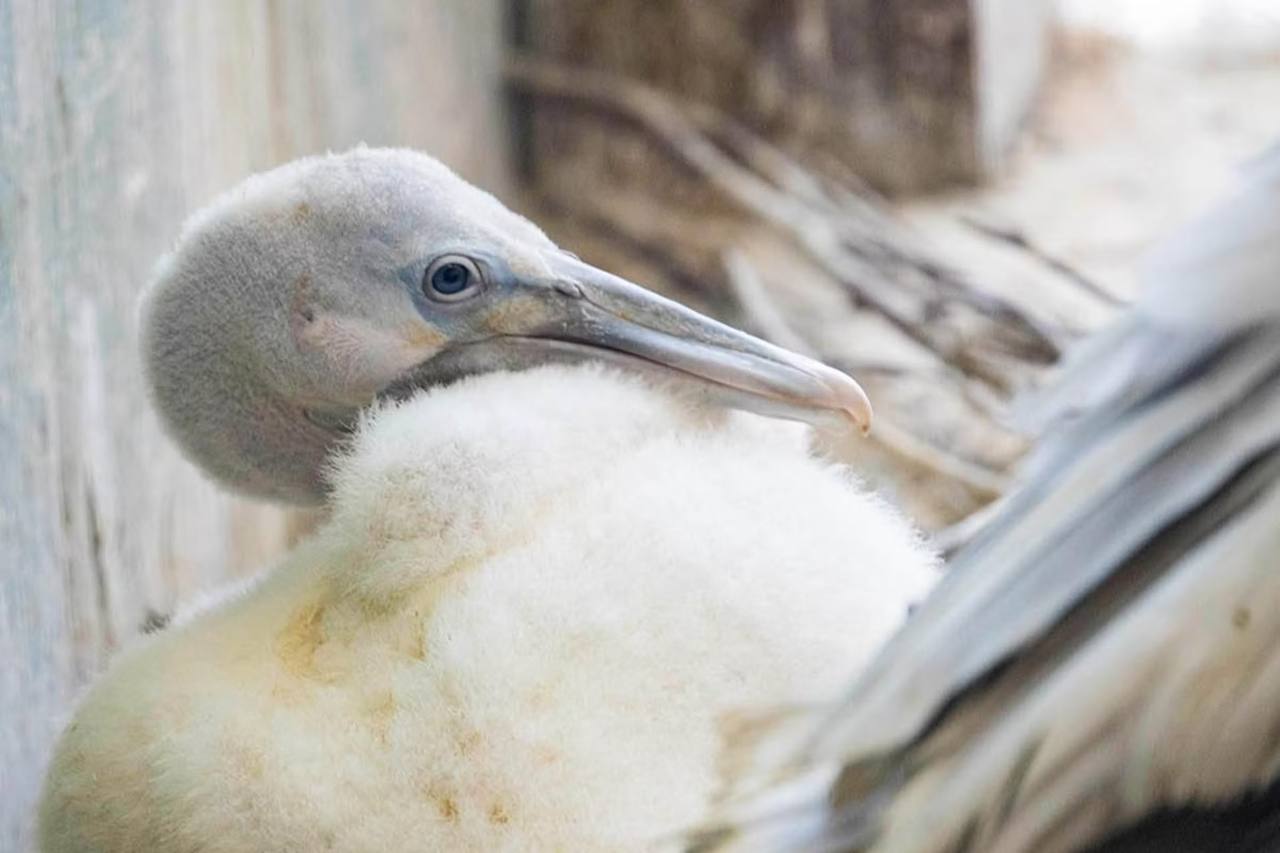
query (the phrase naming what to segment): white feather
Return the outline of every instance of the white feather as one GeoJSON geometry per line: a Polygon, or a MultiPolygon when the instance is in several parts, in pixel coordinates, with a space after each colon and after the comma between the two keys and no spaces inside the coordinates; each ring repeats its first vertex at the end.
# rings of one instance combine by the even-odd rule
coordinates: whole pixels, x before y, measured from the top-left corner
{"type": "Polygon", "coordinates": [[[43,851],[120,851],[629,849],[675,845],[675,833],[701,820],[720,788],[722,731],[737,715],[832,699],[933,582],[934,562],[909,526],[840,469],[812,459],[794,432],[750,416],[707,411],[623,376],[598,370],[559,368],[479,377],[380,411],[362,427],[351,454],[336,465],[332,520],[257,586],[127,650],[87,695],[57,750],[40,815],[43,851]]]}

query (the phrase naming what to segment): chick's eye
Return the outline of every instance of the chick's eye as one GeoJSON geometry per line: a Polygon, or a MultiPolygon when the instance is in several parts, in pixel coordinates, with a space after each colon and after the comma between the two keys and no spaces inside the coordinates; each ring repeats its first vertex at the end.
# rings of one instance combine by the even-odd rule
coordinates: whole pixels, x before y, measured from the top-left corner
{"type": "Polygon", "coordinates": [[[445,295],[454,295],[465,289],[469,283],[470,274],[466,267],[458,263],[448,263],[435,270],[432,276],[431,285],[434,290],[445,295]]]}
{"type": "Polygon", "coordinates": [[[424,289],[427,295],[439,299],[447,300],[461,298],[467,295],[481,283],[478,270],[467,260],[455,257],[438,260],[428,268],[424,277],[424,289]]]}

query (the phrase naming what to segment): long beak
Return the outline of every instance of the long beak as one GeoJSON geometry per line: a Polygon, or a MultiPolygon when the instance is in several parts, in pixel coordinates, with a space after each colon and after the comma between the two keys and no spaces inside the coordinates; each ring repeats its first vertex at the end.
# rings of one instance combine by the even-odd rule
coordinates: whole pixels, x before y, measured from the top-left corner
{"type": "Polygon", "coordinates": [[[551,261],[560,278],[558,291],[577,307],[568,311],[571,321],[552,333],[560,340],[601,350],[617,352],[701,380],[712,392],[737,406],[775,416],[825,423],[831,414],[853,421],[865,434],[870,428],[873,407],[863,389],[850,376],[812,359],[785,350],[698,313],[631,282],[565,255],[551,261]]]}
{"type": "Polygon", "coordinates": [[[681,384],[721,403],[775,417],[806,421],[822,427],[847,428],[850,421],[867,433],[873,413],[863,389],[846,374],[743,333],[632,283],[560,253],[547,259],[555,278],[524,281],[513,276],[500,302],[488,309],[484,338],[447,347],[402,383],[401,387],[431,384],[461,376],[497,369],[521,369],[540,362],[598,360],[616,362],[630,369],[690,380],[681,384]]]}

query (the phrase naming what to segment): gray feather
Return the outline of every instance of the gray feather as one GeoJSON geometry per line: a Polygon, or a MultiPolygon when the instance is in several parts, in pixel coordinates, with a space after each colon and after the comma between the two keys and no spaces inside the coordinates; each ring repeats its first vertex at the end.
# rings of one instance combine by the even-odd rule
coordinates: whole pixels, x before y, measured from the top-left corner
{"type": "MultiPolygon", "coordinates": [[[[789,835],[789,843],[802,849],[975,850],[1074,850],[1147,815],[1178,808],[1228,808],[1275,778],[1280,768],[1280,650],[1280,575],[1272,568],[1280,543],[1280,157],[1279,146],[1251,170],[1244,191],[1170,241],[1148,264],[1146,295],[1130,313],[1071,357],[1059,382],[1025,405],[1023,422],[1049,430],[1025,468],[1022,485],[982,534],[957,556],[946,578],[814,735],[790,770],[836,767],[836,779],[826,790],[827,822],[789,835]]],[[[1254,816],[1257,826],[1240,837],[1273,837],[1277,807],[1254,816]]],[[[741,825],[734,837],[749,849],[752,834],[768,822],[741,825]]],[[[1127,849],[1141,849],[1141,833],[1126,837],[1127,849]]],[[[1153,820],[1149,839],[1164,827],[1153,820]]]]}

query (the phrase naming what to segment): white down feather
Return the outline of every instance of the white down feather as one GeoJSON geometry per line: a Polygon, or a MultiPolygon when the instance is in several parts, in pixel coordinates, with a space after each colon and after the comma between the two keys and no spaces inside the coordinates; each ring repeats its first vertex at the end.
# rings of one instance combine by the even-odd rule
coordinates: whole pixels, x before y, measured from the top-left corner
{"type": "Polygon", "coordinates": [[[722,735],[741,716],[834,698],[934,580],[934,560],[902,519],[838,468],[809,457],[801,430],[741,414],[706,411],[627,376],[588,367],[478,377],[382,410],[363,424],[350,454],[335,466],[332,519],[257,585],[128,649],[88,693],[62,739],[49,775],[40,817],[42,848],[49,853],[135,851],[607,850],[665,846],[702,817],[720,788],[722,735]]]}

